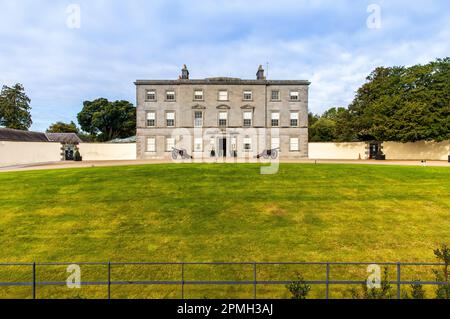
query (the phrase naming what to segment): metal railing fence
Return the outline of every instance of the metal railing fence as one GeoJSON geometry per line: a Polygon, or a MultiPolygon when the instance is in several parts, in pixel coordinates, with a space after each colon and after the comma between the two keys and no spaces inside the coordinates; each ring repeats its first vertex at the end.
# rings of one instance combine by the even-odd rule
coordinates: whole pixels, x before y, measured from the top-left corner
{"type": "Polygon", "coordinates": [[[331,268],[334,266],[352,266],[377,265],[381,267],[394,266],[396,269],[396,280],[389,280],[389,283],[396,286],[396,295],[397,299],[401,299],[401,287],[405,285],[420,284],[425,286],[450,285],[450,282],[402,280],[402,267],[409,266],[416,266],[420,267],[425,266],[443,267],[446,265],[441,263],[399,262],[280,262],[77,262],[42,262],[38,263],[35,262],[31,263],[0,263],[0,269],[6,267],[30,267],[31,281],[27,282],[12,281],[6,282],[0,282],[0,287],[18,287],[22,286],[31,287],[31,295],[33,299],[37,299],[37,287],[42,286],[62,286],[68,283],[65,281],[37,281],[37,268],[45,266],[67,266],[71,265],[88,266],[103,266],[107,268],[106,277],[106,281],[81,281],[79,285],[90,286],[106,286],[108,299],[112,299],[111,290],[112,286],[129,285],[174,285],[180,287],[180,291],[181,299],[185,299],[185,287],[193,285],[249,285],[253,286],[253,298],[257,299],[257,289],[259,285],[287,285],[297,280],[258,280],[258,269],[269,265],[278,266],[286,265],[284,266],[319,266],[323,267],[325,278],[324,280],[304,280],[303,283],[309,285],[321,285],[325,286],[325,299],[329,299],[330,295],[330,287],[333,285],[362,285],[367,283],[367,280],[334,280],[330,279],[331,268]],[[186,280],[186,272],[185,268],[189,265],[212,265],[222,265],[227,266],[246,265],[252,267],[252,280],[186,280]],[[179,266],[179,280],[112,280],[112,271],[115,266],[138,266],[179,266]]]}

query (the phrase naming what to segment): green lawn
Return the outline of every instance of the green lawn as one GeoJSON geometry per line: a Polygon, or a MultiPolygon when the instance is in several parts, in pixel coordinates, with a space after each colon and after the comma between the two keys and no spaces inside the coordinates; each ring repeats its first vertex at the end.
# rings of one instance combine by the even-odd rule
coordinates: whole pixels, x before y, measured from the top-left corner
{"type": "MultiPolygon", "coordinates": [[[[410,261],[434,262],[433,250],[441,243],[450,243],[450,168],[401,166],[282,164],[277,175],[260,175],[260,166],[255,164],[172,164],[156,165],[0,173],[0,262],[148,261],[410,261]]],[[[118,297],[177,297],[178,287],[135,287],[114,287],[114,295],[118,297]]],[[[224,275],[228,279],[251,277],[251,270],[244,267],[235,270],[192,266],[186,273],[192,280],[224,275]]],[[[178,276],[178,269],[168,267],[138,268],[114,269],[116,277],[178,276]]],[[[191,287],[187,297],[244,296],[252,287],[218,287],[222,292],[214,294],[213,287],[203,288],[191,287]]],[[[0,288],[0,296],[27,296],[30,290],[26,288],[0,288]]],[[[83,297],[104,297],[105,287],[91,287],[76,293],[83,297]]],[[[104,279],[105,269],[83,267],[84,281],[89,276],[104,279]]],[[[45,275],[66,278],[65,267],[49,271],[48,267],[37,272],[44,279],[45,275]]],[[[262,288],[261,293],[265,297],[286,296],[282,286],[278,296],[272,287],[262,288]]],[[[16,280],[11,269],[4,267],[0,271],[0,280],[16,280]]],[[[281,270],[260,269],[258,276],[281,277],[281,270]]],[[[300,269],[307,276],[323,277],[323,269],[300,269]]],[[[45,297],[55,297],[55,289],[43,286],[38,293],[45,297]]],[[[365,276],[361,268],[345,272],[365,276]]],[[[343,269],[332,272],[337,276],[345,273],[343,269]]],[[[28,275],[28,270],[23,270],[23,279],[28,275]]]]}

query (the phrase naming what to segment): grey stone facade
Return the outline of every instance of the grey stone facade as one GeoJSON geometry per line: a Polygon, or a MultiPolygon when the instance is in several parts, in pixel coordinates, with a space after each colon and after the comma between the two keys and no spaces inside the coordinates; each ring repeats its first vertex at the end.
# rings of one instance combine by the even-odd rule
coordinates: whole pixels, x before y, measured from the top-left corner
{"type": "Polygon", "coordinates": [[[137,159],[156,159],[171,158],[171,146],[185,149],[195,158],[210,158],[212,149],[216,156],[227,157],[252,158],[266,149],[279,145],[281,158],[308,158],[308,94],[309,82],[300,80],[265,80],[261,66],[254,81],[232,78],[189,79],[189,73],[185,67],[179,80],[139,80],[135,81],[137,98],[137,159]],[[271,113],[279,113],[278,126],[272,126],[272,120],[278,117],[271,113]],[[279,99],[271,99],[277,94],[271,92],[278,92],[279,99]],[[201,119],[195,120],[201,113],[201,119]],[[299,117],[296,124],[295,117],[299,117]],[[194,92],[201,93],[196,96],[194,92]]]}

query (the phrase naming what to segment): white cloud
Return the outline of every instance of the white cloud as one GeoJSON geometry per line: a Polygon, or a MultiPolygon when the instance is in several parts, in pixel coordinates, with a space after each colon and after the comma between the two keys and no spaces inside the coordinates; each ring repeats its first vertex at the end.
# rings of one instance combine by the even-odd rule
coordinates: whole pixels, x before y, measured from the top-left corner
{"type": "Polygon", "coordinates": [[[217,1],[172,1],[129,1],[125,2],[101,1],[81,1],[81,29],[68,29],[65,24],[66,17],[65,8],[70,3],[62,0],[52,4],[42,1],[0,1],[0,83],[9,84],[22,81],[32,99],[34,129],[44,130],[49,123],[59,120],[74,120],[84,100],[102,96],[112,99],[135,99],[133,81],[139,78],[177,78],[182,63],[188,64],[192,77],[227,76],[254,78],[258,64],[269,62],[269,77],[283,79],[311,79],[310,108],[313,112],[320,112],[331,106],[346,106],[352,99],[355,91],[364,81],[369,72],[379,65],[407,65],[426,62],[436,58],[450,55],[450,15],[446,1],[434,1],[425,5],[421,2],[401,1],[379,1],[382,9],[382,29],[369,31],[366,26],[366,6],[373,1],[355,3],[348,1],[226,1],[217,1]]]}

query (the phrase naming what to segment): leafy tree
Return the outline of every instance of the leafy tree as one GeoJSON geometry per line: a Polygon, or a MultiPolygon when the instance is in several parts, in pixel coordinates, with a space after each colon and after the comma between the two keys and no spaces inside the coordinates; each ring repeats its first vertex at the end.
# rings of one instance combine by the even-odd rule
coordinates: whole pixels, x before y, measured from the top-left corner
{"type": "Polygon", "coordinates": [[[117,101],[111,102],[104,98],[100,98],[93,101],[84,101],[82,111],[78,113],[77,118],[82,130],[99,140],[104,141],[111,140],[115,138],[125,138],[136,134],[136,109],[129,101],[117,101]]]}
{"type": "Polygon", "coordinates": [[[404,67],[380,67],[374,70],[369,76],[366,83],[358,90],[355,98],[349,107],[350,120],[349,124],[353,135],[359,139],[365,141],[369,140],[411,142],[426,140],[442,141],[450,138],[450,58],[436,60],[426,65],[416,65],[408,68],[404,67]]]}
{"type": "Polygon", "coordinates": [[[31,101],[25,92],[24,88],[22,84],[17,83],[13,87],[3,86],[0,95],[0,125],[9,128],[23,130],[27,130],[31,126],[32,122],[30,111],[31,109],[30,105],[29,105],[31,101]]]}
{"type": "Polygon", "coordinates": [[[297,273],[297,278],[299,278],[288,285],[286,285],[286,287],[289,291],[291,294],[291,299],[306,299],[311,289],[311,286],[306,284],[301,274],[297,273]]]}
{"type": "Polygon", "coordinates": [[[320,117],[310,128],[310,135],[311,133],[310,140],[312,142],[330,142],[335,140],[336,134],[336,122],[333,120],[324,117],[320,117]]]}
{"type": "Polygon", "coordinates": [[[319,115],[314,114],[311,112],[309,112],[308,115],[308,120],[309,126],[313,125],[320,117],[319,115]]]}
{"type": "Polygon", "coordinates": [[[310,141],[315,142],[333,142],[354,141],[358,139],[352,133],[349,126],[350,120],[350,116],[348,110],[343,107],[333,107],[324,112],[321,117],[310,113],[310,127],[309,131],[310,141]]]}
{"type": "Polygon", "coordinates": [[[46,131],[48,133],[78,133],[78,129],[76,125],[72,120],[70,123],[58,122],[52,124],[46,131]]]}

